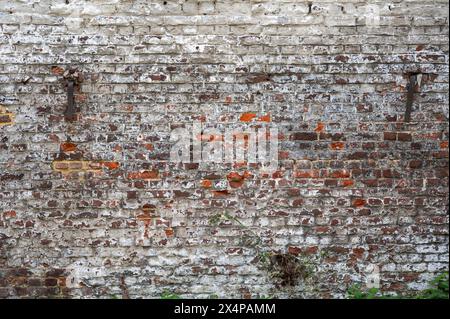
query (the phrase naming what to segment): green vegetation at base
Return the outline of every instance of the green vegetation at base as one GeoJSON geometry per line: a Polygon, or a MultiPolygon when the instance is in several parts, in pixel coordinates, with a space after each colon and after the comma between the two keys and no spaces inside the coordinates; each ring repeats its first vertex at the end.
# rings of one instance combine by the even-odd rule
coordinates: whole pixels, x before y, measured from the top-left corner
{"type": "Polygon", "coordinates": [[[389,295],[383,294],[380,290],[376,288],[362,289],[359,285],[355,285],[349,288],[347,292],[347,298],[350,299],[449,299],[449,276],[448,272],[439,275],[432,280],[429,284],[429,288],[421,291],[413,295],[406,296],[398,295],[389,295]]]}

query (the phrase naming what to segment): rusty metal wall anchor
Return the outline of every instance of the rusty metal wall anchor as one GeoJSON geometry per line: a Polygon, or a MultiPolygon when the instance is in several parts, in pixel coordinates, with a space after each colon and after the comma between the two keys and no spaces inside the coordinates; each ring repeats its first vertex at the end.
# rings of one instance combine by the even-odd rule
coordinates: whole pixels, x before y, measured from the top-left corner
{"type": "Polygon", "coordinates": [[[65,80],[65,85],[67,89],[67,106],[64,114],[67,121],[72,121],[76,119],[76,111],[77,113],[75,102],[75,89],[79,88],[79,85],[83,80],[80,72],[76,68],[72,68],[64,72],[63,76],[65,80]]]}
{"type": "Polygon", "coordinates": [[[421,84],[422,76],[422,74],[414,73],[413,73],[409,75],[409,83],[407,87],[408,92],[407,93],[407,97],[406,108],[404,118],[404,122],[410,122],[411,119],[412,107],[414,100],[414,94],[419,88],[421,84]]]}
{"type": "Polygon", "coordinates": [[[66,117],[72,119],[75,113],[75,106],[74,93],[74,89],[75,81],[71,79],[70,78],[67,82],[67,97],[68,101],[66,110],[64,114],[66,117]]]}

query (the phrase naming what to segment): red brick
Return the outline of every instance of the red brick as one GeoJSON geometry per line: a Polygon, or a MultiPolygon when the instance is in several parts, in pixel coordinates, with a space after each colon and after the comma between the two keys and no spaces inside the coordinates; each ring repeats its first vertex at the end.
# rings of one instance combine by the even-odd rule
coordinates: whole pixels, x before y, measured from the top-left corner
{"type": "Polygon", "coordinates": [[[395,132],[384,132],[384,140],[395,141],[397,138],[397,133],[395,132]]]}
{"type": "Polygon", "coordinates": [[[366,205],[366,200],[361,198],[357,198],[359,199],[354,199],[352,202],[352,206],[357,207],[361,207],[365,205],[366,205]]]}
{"type": "Polygon", "coordinates": [[[332,171],[329,175],[330,177],[335,178],[349,178],[350,176],[350,172],[345,170],[335,170],[337,171],[332,171]]]}
{"type": "Polygon", "coordinates": [[[399,141],[412,141],[412,135],[409,133],[405,133],[399,132],[397,135],[398,142],[399,141]]]}
{"type": "Polygon", "coordinates": [[[254,84],[265,82],[268,82],[272,80],[268,74],[253,74],[255,75],[249,75],[246,81],[247,83],[254,84]]]}
{"type": "Polygon", "coordinates": [[[10,116],[11,115],[4,115],[0,114],[0,123],[8,123],[12,122],[12,120],[10,116]]]}
{"type": "Polygon", "coordinates": [[[420,160],[411,160],[409,163],[409,167],[413,169],[418,169],[422,167],[422,161],[420,160]]]}
{"type": "Polygon", "coordinates": [[[128,173],[128,179],[144,179],[142,180],[149,179],[157,179],[159,178],[159,174],[158,171],[153,170],[151,171],[134,172],[128,173]]]}
{"type": "Polygon", "coordinates": [[[313,132],[294,132],[296,133],[292,133],[290,139],[293,140],[302,140],[309,141],[318,140],[318,134],[313,132]]]}

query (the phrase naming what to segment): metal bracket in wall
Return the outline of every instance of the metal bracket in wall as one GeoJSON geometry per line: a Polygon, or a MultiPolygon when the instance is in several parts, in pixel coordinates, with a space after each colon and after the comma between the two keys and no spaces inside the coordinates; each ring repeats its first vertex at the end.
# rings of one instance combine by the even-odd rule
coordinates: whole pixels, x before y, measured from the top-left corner
{"type": "Polygon", "coordinates": [[[65,85],[67,89],[67,106],[64,114],[66,120],[71,121],[76,120],[76,111],[77,113],[75,102],[75,90],[82,81],[82,77],[80,72],[76,69],[72,68],[64,72],[63,76],[65,80],[65,85]]]}
{"type": "Polygon", "coordinates": [[[410,122],[411,118],[412,108],[414,100],[414,93],[419,90],[417,89],[420,87],[422,78],[422,74],[416,73],[411,73],[409,76],[409,82],[407,88],[407,97],[406,108],[404,118],[404,122],[410,122]]]}
{"type": "Polygon", "coordinates": [[[67,82],[67,106],[66,110],[64,114],[66,118],[71,119],[74,117],[75,111],[74,89],[74,81],[73,79],[69,79],[67,82]]]}

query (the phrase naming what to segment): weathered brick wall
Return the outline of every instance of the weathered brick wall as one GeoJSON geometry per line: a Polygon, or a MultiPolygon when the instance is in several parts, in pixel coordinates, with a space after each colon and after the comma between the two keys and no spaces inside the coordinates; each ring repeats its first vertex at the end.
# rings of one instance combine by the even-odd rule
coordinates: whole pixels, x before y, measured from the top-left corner
{"type": "Polygon", "coordinates": [[[448,1],[334,1],[258,0],[246,1],[0,0],[0,297],[159,297],[166,288],[185,297],[259,297],[343,297],[348,286],[363,281],[368,267],[379,267],[382,290],[405,293],[423,288],[431,277],[448,267],[448,1]],[[279,168],[270,174],[262,173],[257,164],[178,164],[170,161],[171,129],[190,125],[197,120],[210,127],[274,125],[278,128],[279,168]],[[262,240],[262,251],[294,254],[312,261],[317,280],[306,284],[300,280],[294,287],[278,285],[267,270],[259,267],[258,250],[244,240],[248,234],[262,240]],[[75,87],[76,118],[66,118],[67,90],[63,72],[77,67],[83,80],[75,87]],[[410,73],[419,73],[410,122],[404,121],[410,73]]]}

